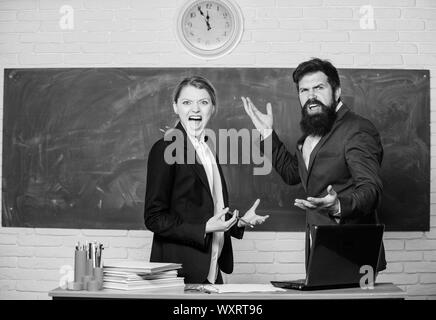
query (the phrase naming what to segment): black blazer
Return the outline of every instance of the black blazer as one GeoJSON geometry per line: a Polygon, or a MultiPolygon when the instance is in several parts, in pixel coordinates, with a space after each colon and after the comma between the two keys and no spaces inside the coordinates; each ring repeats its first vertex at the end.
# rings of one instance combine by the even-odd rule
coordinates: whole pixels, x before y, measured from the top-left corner
{"type": "MultiPolygon", "coordinates": [[[[342,105],[337,114],[337,118],[330,132],[323,136],[310,155],[309,164],[307,170],[302,155],[302,146],[306,136],[301,137],[297,143],[297,149],[294,155],[289,153],[274,131],[271,136],[272,140],[272,162],[275,169],[287,184],[296,184],[301,182],[307,195],[313,197],[324,197],[327,193],[326,189],[330,184],[337,193],[341,205],[340,224],[370,224],[379,223],[376,209],[380,207],[382,192],[382,181],[380,175],[380,169],[383,156],[383,150],[378,131],[370,121],[354,113],[347,106],[342,105]]],[[[306,264],[309,253],[308,240],[312,225],[337,224],[333,217],[320,210],[309,209],[306,213],[306,264]]],[[[387,268],[383,246],[380,254],[378,271],[387,268]]]]}
{"type": "MultiPolygon", "coordinates": [[[[206,280],[209,270],[211,255],[212,233],[205,234],[206,222],[214,215],[214,203],[204,168],[195,157],[195,163],[187,164],[187,150],[195,150],[182,125],[178,123],[174,132],[182,133],[174,140],[165,142],[164,138],[157,141],[150,150],[148,161],[146,194],[145,199],[145,226],[154,233],[150,261],[155,262],[165,262],[182,263],[183,269],[179,271],[179,276],[185,277],[185,283],[202,283],[206,280]],[[178,159],[174,164],[167,164],[164,158],[165,150],[176,139],[179,149],[172,148],[175,144],[166,151],[172,150],[171,154],[178,159]]],[[[221,255],[218,260],[219,269],[226,273],[231,273],[233,269],[233,258],[231,236],[241,239],[245,228],[238,228],[236,223],[230,230],[224,233],[224,243],[221,255]]],[[[218,164],[222,185],[224,205],[228,207],[228,194],[226,184],[220,165],[218,164]]],[[[227,215],[227,220],[231,215],[227,215]]]]}

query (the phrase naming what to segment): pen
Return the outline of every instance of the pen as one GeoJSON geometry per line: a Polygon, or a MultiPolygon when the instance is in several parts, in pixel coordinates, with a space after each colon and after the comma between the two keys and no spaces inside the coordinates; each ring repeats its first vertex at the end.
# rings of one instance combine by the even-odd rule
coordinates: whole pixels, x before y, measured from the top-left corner
{"type": "Polygon", "coordinates": [[[93,268],[97,267],[96,266],[96,243],[94,242],[92,243],[91,244],[91,257],[93,268]]]}
{"type": "Polygon", "coordinates": [[[102,267],[102,250],[104,249],[103,244],[100,244],[99,247],[99,267],[102,267]]]}
{"type": "Polygon", "coordinates": [[[250,223],[239,217],[235,217],[238,219],[236,220],[239,220],[248,225],[252,228],[254,228],[254,225],[250,223]]]}
{"type": "MultiPolygon", "coordinates": [[[[242,218],[240,218],[237,214],[236,219],[241,221],[247,225],[248,225],[252,228],[254,228],[254,225],[252,223],[248,222],[242,218]]],[[[229,209],[229,213],[232,212],[236,211],[238,209],[232,210],[234,209],[229,209]]]]}
{"type": "Polygon", "coordinates": [[[91,260],[92,260],[92,243],[88,243],[88,259],[91,260]]]}

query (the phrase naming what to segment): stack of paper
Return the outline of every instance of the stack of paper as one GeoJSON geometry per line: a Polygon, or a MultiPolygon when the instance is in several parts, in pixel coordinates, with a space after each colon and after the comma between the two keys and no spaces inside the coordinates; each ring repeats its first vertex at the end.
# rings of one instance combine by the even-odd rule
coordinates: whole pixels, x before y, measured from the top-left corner
{"type": "Polygon", "coordinates": [[[167,263],[155,263],[143,261],[121,261],[123,262],[107,263],[104,264],[104,268],[103,287],[106,288],[122,290],[136,290],[164,288],[172,287],[173,288],[177,287],[184,288],[184,282],[182,277],[177,277],[177,269],[181,268],[181,264],[167,263]]]}

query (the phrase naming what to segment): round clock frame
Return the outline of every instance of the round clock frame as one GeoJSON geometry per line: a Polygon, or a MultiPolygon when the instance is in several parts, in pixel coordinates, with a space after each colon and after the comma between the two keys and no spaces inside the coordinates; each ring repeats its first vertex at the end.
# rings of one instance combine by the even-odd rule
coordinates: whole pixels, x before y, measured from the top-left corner
{"type": "Polygon", "coordinates": [[[214,59],[219,58],[231,52],[238,44],[242,38],[243,30],[243,17],[242,12],[238,5],[232,0],[191,0],[186,3],[178,12],[177,24],[176,25],[177,37],[184,48],[191,54],[198,58],[209,59],[214,59]]]}

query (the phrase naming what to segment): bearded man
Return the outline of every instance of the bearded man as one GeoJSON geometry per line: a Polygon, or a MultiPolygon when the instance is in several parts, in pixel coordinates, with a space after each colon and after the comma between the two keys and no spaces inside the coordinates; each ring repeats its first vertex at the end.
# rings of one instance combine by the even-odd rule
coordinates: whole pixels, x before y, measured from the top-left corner
{"type": "MultiPolygon", "coordinates": [[[[291,185],[301,183],[307,195],[307,199],[295,199],[294,205],[306,211],[306,269],[310,250],[313,226],[318,225],[345,224],[378,224],[377,210],[380,206],[382,194],[382,181],[380,175],[380,169],[383,156],[383,150],[378,131],[370,121],[354,113],[342,102],[340,82],[338,71],[329,61],[314,58],[298,65],[293,74],[293,80],[296,85],[302,113],[300,124],[303,135],[298,141],[295,153],[289,152],[273,129],[273,117],[271,103],[266,104],[267,114],[261,113],[248,97],[241,97],[246,111],[262,137],[262,146],[265,139],[272,139],[272,165],[286,183],[291,185]]],[[[382,244],[376,273],[386,268],[385,252],[382,244]]]]}

